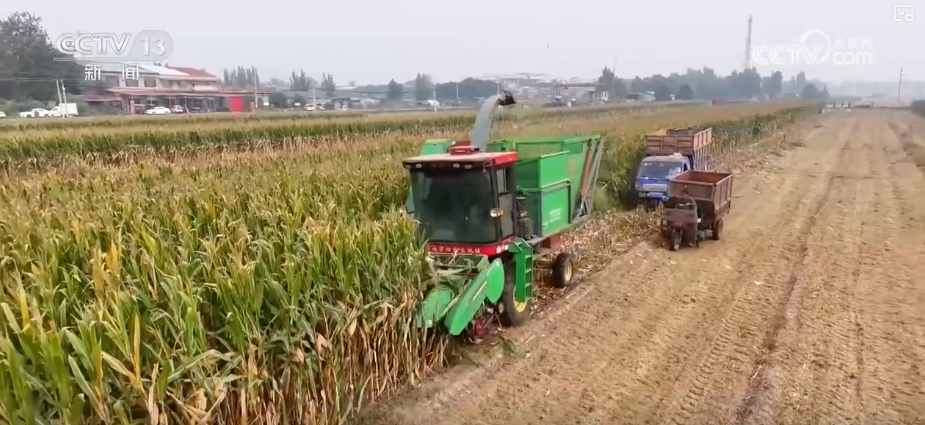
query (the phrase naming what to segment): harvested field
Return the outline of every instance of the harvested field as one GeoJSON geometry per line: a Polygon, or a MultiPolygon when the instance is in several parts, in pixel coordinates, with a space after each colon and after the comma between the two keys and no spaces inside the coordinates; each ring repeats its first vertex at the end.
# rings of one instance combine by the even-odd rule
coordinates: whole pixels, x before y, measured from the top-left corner
{"type": "MultiPolygon", "coordinates": [[[[1,141],[7,174],[0,188],[0,383],[0,422],[19,424],[46,417],[66,423],[285,423],[343,423],[371,400],[381,399],[421,380],[446,364],[444,335],[425,335],[413,326],[411,311],[432,280],[422,244],[414,239],[414,223],[397,213],[408,187],[399,159],[417,153],[425,137],[465,137],[470,119],[451,116],[421,124],[422,120],[327,124],[268,124],[278,131],[254,140],[255,133],[218,124],[190,125],[189,134],[208,135],[208,143],[184,145],[171,142],[175,129],[121,129],[9,132],[1,141]],[[149,141],[140,151],[117,132],[135,132],[133,140],[149,141]]],[[[788,125],[805,113],[799,104],[753,104],[555,115],[529,114],[504,120],[496,136],[602,133],[608,145],[600,183],[601,206],[617,207],[628,173],[641,154],[643,133],[671,126],[714,125],[717,143],[730,153],[788,125]]],[[[619,221],[629,235],[646,233],[648,216],[619,221]]],[[[601,245],[624,243],[615,236],[601,245]]]]}
{"type": "Polygon", "coordinates": [[[736,177],[732,214],[727,219],[723,241],[703,243],[700,248],[669,252],[656,238],[635,246],[585,282],[572,296],[542,319],[507,333],[519,355],[499,353],[480,367],[458,367],[420,389],[416,395],[384,409],[375,423],[414,424],[618,424],[666,423],[687,424],[846,424],[925,423],[925,249],[925,180],[916,155],[925,142],[925,120],[906,111],[871,110],[828,114],[819,118],[821,124],[789,134],[787,139],[804,147],[766,161],[754,162],[736,177]]]}

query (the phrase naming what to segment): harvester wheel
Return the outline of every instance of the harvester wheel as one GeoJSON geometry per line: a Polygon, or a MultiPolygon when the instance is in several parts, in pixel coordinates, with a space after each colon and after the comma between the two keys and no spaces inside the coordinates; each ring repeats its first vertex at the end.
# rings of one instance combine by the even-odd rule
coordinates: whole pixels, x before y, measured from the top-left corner
{"type": "Polygon", "coordinates": [[[713,226],[712,233],[712,239],[718,242],[721,238],[723,229],[723,220],[721,219],[715,222],[713,226]]]}
{"type": "Polygon", "coordinates": [[[679,229],[672,229],[669,242],[669,249],[672,251],[676,251],[680,249],[682,240],[682,236],[683,232],[679,229]]]}
{"type": "Polygon", "coordinates": [[[572,285],[574,277],[574,258],[570,253],[558,253],[553,263],[552,270],[552,282],[554,287],[559,288],[565,288],[572,285]]]}
{"type": "Polygon", "coordinates": [[[519,326],[529,319],[532,307],[532,299],[529,299],[524,302],[517,302],[515,299],[515,282],[513,272],[513,268],[506,268],[505,273],[505,282],[500,301],[497,306],[499,319],[502,325],[508,327],[519,326]]]}

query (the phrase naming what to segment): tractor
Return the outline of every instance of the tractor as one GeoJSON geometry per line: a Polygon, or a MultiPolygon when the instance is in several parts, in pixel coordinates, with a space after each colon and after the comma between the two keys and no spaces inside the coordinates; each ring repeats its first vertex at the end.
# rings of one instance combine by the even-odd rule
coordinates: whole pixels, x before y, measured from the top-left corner
{"type": "Polygon", "coordinates": [[[427,140],[420,155],[403,160],[403,164],[410,174],[410,188],[404,211],[419,222],[419,236],[426,240],[428,252],[440,281],[426,295],[417,312],[417,325],[424,328],[444,327],[453,336],[466,332],[473,338],[481,338],[487,321],[495,314],[503,326],[517,326],[528,320],[535,294],[534,286],[545,281],[556,287],[569,287],[574,281],[575,258],[563,249],[562,235],[590,218],[593,208],[593,193],[602,156],[603,144],[599,135],[488,140],[495,111],[515,103],[511,93],[505,92],[487,99],[480,109],[469,142],[446,139],[427,140]]]}

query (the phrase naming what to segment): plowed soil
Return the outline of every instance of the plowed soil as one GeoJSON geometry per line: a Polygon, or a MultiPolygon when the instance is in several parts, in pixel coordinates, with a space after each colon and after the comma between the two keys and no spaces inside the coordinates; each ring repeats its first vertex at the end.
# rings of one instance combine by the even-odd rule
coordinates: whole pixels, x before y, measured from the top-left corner
{"type": "Polygon", "coordinates": [[[392,407],[382,422],[398,424],[800,424],[925,424],[925,179],[919,167],[925,167],[925,121],[907,112],[872,110],[832,113],[820,119],[821,125],[787,137],[802,139],[803,147],[771,161],[765,168],[736,176],[732,209],[722,239],[672,253],[653,240],[638,247],[590,278],[554,312],[519,329],[521,356],[507,357],[475,370],[451,371],[431,385],[431,393],[392,407]]]}

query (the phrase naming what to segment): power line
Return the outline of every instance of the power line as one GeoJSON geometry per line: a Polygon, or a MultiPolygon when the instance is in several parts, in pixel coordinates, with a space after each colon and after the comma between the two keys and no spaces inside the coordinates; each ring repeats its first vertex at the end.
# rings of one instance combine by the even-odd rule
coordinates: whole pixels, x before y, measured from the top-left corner
{"type": "Polygon", "coordinates": [[[27,77],[4,77],[0,76],[0,81],[15,82],[52,82],[59,81],[80,83],[83,82],[90,82],[85,80],[79,79],[71,79],[49,78],[27,77]]]}

